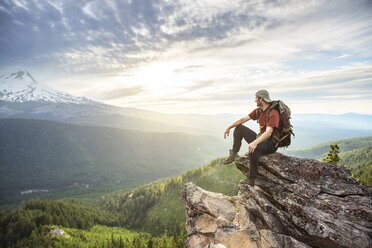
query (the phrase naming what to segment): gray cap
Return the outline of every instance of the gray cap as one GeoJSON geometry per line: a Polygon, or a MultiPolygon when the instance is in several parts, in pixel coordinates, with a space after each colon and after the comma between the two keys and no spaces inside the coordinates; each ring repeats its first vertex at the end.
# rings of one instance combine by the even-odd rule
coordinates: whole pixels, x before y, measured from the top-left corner
{"type": "Polygon", "coordinates": [[[260,97],[264,99],[264,101],[269,103],[273,101],[270,99],[269,92],[267,90],[263,89],[256,92],[256,97],[260,97]]]}

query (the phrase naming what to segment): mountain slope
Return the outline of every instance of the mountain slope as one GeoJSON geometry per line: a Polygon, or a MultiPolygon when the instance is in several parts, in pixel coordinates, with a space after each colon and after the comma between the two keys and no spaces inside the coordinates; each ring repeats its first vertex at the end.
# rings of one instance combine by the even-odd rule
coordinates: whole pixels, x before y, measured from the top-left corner
{"type": "MultiPolygon", "coordinates": [[[[159,118],[153,119],[148,119],[145,114],[131,115],[126,115],[117,111],[115,107],[103,104],[83,104],[63,103],[29,102],[23,102],[25,103],[0,101],[0,119],[5,118],[34,119],[54,121],[73,124],[110,127],[130,129],[136,129],[144,131],[165,132],[181,132],[193,134],[203,134],[210,135],[211,132],[205,132],[196,126],[192,127],[189,127],[181,123],[176,124],[159,114],[159,118]]],[[[125,110],[120,111],[125,113],[125,110]]]]}
{"type": "MultiPolygon", "coordinates": [[[[246,177],[238,170],[234,164],[225,165],[221,163],[225,158],[218,158],[201,167],[188,171],[178,177],[163,179],[153,183],[139,187],[130,191],[120,191],[107,195],[101,199],[99,205],[110,212],[117,211],[125,216],[124,219],[125,226],[139,230],[144,230],[158,236],[166,230],[172,230],[185,221],[183,201],[181,195],[185,183],[192,182],[209,191],[217,192],[232,196],[237,194],[239,181],[246,177]]],[[[372,142],[372,137],[363,137],[353,139],[339,140],[337,144],[342,144],[343,149],[349,151],[340,154],[341,161],[338,163],[343,165],[354,172],[354,176],[358,175],[366,180],[371,178],[371,172],[372,168],[371,163],[372,159],[370,142],[372,142]],[[360,169],[359,173],[354,168],[360,169]],[[353,149],[356,147],[363,147],[358,149],[353,149]]],[[[321,148],[326,145],[323,144],[318,146],[321,148]]],[[[363,184],[371,184],[371,182],[363,184]]]]}
{"type": "MultiPolygon", "coordinates": [[[[78,220],[86,225],[103,224],[113,226],[123,226],[133,230],[150,232],[154,235],[163,235],[168,229],[168,233],[179,233],[185,222],[184,205],[181,192],[186,182],[193,182],[210,191],[219,192],[232,196],[237,194],[239,181],[245,177],[236,167],[234,164],[222,165],[223,158],[213,160],[204,166],[190,170],[177,177],[165,178],[131,190],[121,190],[92,199],[69,200],[69,199],[60,200],[56,202],[50,201],[33,200],[26,204],[27,211],[31,210],[44,212],[53,210],[52,217],[54,218],[49,218],[49,224],[58,224],[66,227],[77,221],[66,222],[67,217],[75,214],[75,209],[83,208],[83,214],[79,214],[78,220]],[[64,211],[55,211],[62,202],[64,211]],[[57,207],[46,207],[43,205],[53,205],[57,204],[57,207]],[[85,212],[92,216],[85,221],[86,215],[85,212]],[[65,211],[72,206],[74,208],[70,211],[65,211]],[[94,220],[98,215],[101,219],[94,220]]],[[[358,150],[367,149],[368,152],[364,158],[370,158],[370,151],[367,147],[351,150],[340,155],[341,159],[353,163],[359,161],[358,156],[349,158],[358,150]]],[[[82,232],[78,230],[65,229],[73,233],[77,232],[84,237],[91,235],[91,231],[82,232]]],[[[345,140],[344,142],[350,144],[349,148],[359,140],[356,139],[352,142],[345,140]]],[[[362,143],[365,138],[360,138],[362,143]]],[[[24,223],[23,217],[20,217],[24,223]]]]}
{"type": "Polygon", "coordinates": [[[235,195],[238,191],[238,182],[246,177],[232,164],[226,165],[222,164],[223,158],[219,158],[211,161],[202,167],[187,171],[180,176],[162,179],[140,187],[128,191],[117,191],[87,203],[105,210],[111,213],[117,213],[123,225],[130,229],[149,232],[155,235],[159,235],[164,234],[165,230],[172,231],[176,230],[179,226],[184,224],[185,220],[183,201],[181,192],[185,183],[192,181],[208,189],[230,195],[235,195]]]}
{"type": "Polygon", "coordinates": [[[28,101],[43,102],[68,103],[83,104],[93,103],[93,101],[80,97],[76,97],[66,93],[59,91],[53,89],[42,83],[38,82],[33,78],[29,72],[25,71],[18,71],[18,72],[0,76],[0,100],[4,101],[17,102],[30,102],[28,101]]]}
{"type": "MultiPolygon", "coordinates": [[[[117,241],[121,236],[126,243],[134,245],[134,236],[143,241],[148,241],[149,237],[147,233],[136,234],[132,230],[130,234],[126,229],[147,230],[154,235],[158,236],[163,235],[159,238],[153,238],[153,246],[146,245],[143,247],[184,247],[185,232],[184,228],[185,216],[181,193],[185,182],[194,181],[207,188],[233,195],[236,194],[239,180],[245,176],[237,170],[233,164],[227,165],[222,165],[223,157],[210,162],[202,168],[198,168],[184,172],[182,176],[162,179],[131,190],[122,190],[93,199],[64,199],[55,201],[34,199],[28,202],[22,208],[6,213],[0,211],[1,216],[0,221],[0,229],[3,228],[0,234],[0,243],[5,247],[20,241],[22,245],[30,245],[41,246],[47,244],[60,244],[65,247],[75,247],[84,244],[103,246],[103,243],[109,245],[108,239],[112,234],[117,241]],[[65,231],[70,236],[69,240],[57,239],[50,240],[47,235],[52,225],[57,225],[65,231]],[[114,226],[109,228],[97,225],[114,226]],[[173,235],[173,237],[167,237],[164,235],[173,235]],[[37,238],[39,233],[42,238],[37,238]],[[13,231],[11,227],[16,227],[13,231]],[[177,245],[173,244],[176,240],[177,245]]],[[[138,245],[134,247],[142,247],[138,245]]]]}
{"type": "Polygon", "coordinates": [[[170,115],[144,110],[132,108],[124,108],[113,106],[98,102],[93,101],[83,97],[76,97],[64,92],[55,90],[44,84],[35,80],[33,76],[27,71],[20,71],[0,76],[0,118],[10,118],[37,119],[55,121],[67,123],[99,126],[103,126],[161,132],[182,132],[201,135],[209,135],[220,136],[221,131],[229,124],[218,117],[213,117],[193,115],[170,115]]]}
{"type": "Polygon", "coordinates": [[[295,126],[300,126],[305,128],[312,127],[320,127],[328,131],[332,131],[333,128],[340,129],[347,129],[351,130],[354,129],[367,130],[371,130],[372,117],[371,115],[367,115],[351,113],[347,113],[345,114],[341,114],[337,115],[333,114],[294,114],[292,122],[295,126]]]}
{"type": "Polygon", "coordinates": [[[142,184],[161,177],[176,175],[188,169],[193,168],[225,152],[225,151],[213,137],[205,136],[195,136],[179,133],[154,133],[103,127],[81,126],[36,120],[10,119],[1,119],[0,124],[0,192],[2,204],[11,199],[16,199],[22,197],[20,193],[29,190],[48,190],[52,193],[81,188],[90,191],[98,187],[111,187],[115,186],[126,187],[142,184]]]}
{"type": "Polygon", "coordinates": [[[366,185],[372,185],[372,146],[367,146],[362,148],[351,150],[340,154],[340,160],[339,164],[345,165],[352,173],[353,177],[357,179],[361,184],[366,185]]]}
{"type": "Polygon", "coordinates": [[[372,136],[368,136],[364,137],[359,137],[347,139],[334,140],[313,146],[297,149],[287,149],[280,151],[284,154],[301,158],[305,158],[320,159],[325,157],[330,148],[330,144],[338,144],[340,149],[340,153],[372,145],[372,136]]]}

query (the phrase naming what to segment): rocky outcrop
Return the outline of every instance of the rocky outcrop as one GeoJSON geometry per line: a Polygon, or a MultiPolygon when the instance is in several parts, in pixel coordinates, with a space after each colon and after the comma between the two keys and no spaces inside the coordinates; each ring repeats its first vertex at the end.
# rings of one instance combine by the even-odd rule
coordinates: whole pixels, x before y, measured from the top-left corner
{"type": "MultiPolygon", "coordinates": [[[[254,247],[262,248],[267,247],[344,247],[363,248],[372,247],[372,187],[359,185],[354,179],[349,176],[350,172],[340,165],[334,165],[309,159],[302,159],[286,156],[278,153],[261,157],[255,186],[251,186],[242,181],[239,187],[239,195],[232,197],[204,190],[191,183],[186,184],[183,193],[186,211],[187,246],[195,248],[214,247],[225,247],[229,248],[254,247]]],[[[249,161],[247,157],[243,157],[235,161],[236,165],[245,175],[249,175],[249,161]]]]}
{"type": "Polygon", "coordinates": [[[66,237],[68,237],[68,236],[63,230],[58,228],[59,227],[54,226],[50,232],[47,234],[50,236],[66,237]]]}

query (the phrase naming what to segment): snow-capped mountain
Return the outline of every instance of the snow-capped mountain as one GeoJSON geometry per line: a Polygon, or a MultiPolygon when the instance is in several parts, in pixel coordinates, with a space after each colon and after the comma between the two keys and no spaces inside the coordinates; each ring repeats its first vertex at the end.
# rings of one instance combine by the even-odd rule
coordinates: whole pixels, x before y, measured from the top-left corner
{"type": "Polygon", "coordinates": [[[25,71],[18,71],[18,72],[0,76],[0,101],[15,102],[38,102],[61,103],[88,104],[92,104],[92,101],[83,97],[76,97],[66,93],[59,91],[55,90],[40,82],[38,82],[33,78],[29,72],[25,71]]]}

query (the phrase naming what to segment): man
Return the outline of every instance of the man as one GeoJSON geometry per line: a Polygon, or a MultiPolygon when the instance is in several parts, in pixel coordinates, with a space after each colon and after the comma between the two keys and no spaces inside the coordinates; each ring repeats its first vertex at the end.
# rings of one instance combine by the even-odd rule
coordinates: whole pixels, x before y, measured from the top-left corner
{"type": "Polygon", "coordinates": [[[266,154],[273,153],[277,150],[276,143],[274,143],[273,135],[279,135],[279,113],[276,109],[272,109],[269,113],[268,123],[266,123],[266,113],[270,108],[272,101],[270,98],[268,91],[263,89],[258,91],[255,96],[255,101],[258,107],[248,115],[236,121],[227,128],[224,133],[224,138],[228,137],[231,128],[235,128],[233,135],[233,147],[228,158],[222,163],[227,164],[232,163],[235,159],[239,157],[238,153],[240,149],[243,137],[249,145],[248,150],[248,154],[250,162],[250,170],[248,180],[248,184],[253,186],[257,172],[257,169],[260,156],[266,154]],[[259,128],[260,134],[257,136],[255,132],[242,124],[250,120],[258,120],[259,124],[259,128]]]}

